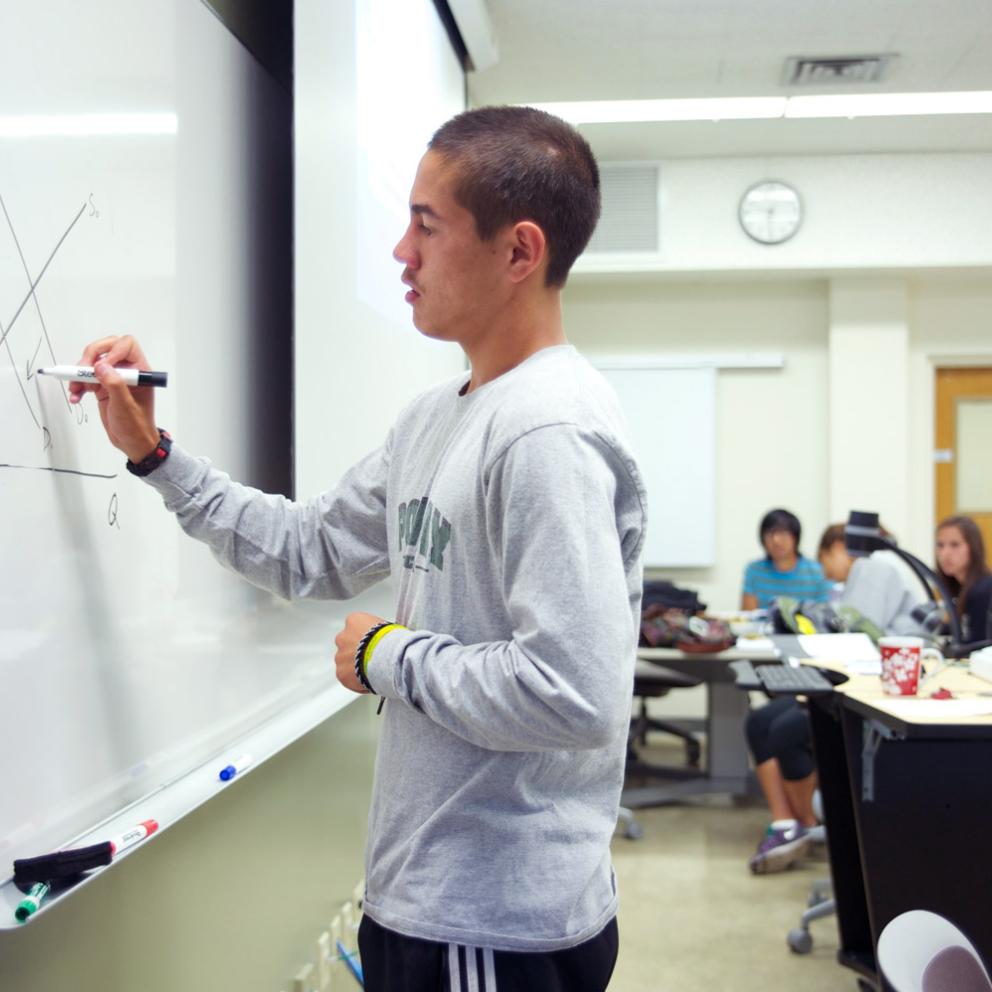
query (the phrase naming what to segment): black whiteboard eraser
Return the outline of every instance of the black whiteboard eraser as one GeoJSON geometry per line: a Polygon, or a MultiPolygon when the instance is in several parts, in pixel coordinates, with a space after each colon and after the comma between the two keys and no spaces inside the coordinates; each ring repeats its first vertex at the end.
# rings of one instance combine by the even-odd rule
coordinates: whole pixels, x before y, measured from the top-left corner
{"type": "Polygon", "coordinates": [[[25,859],[18,859],[13,862],[15,885],[24,891],[24,886],[29,887],[38,882],[48,882],[74,877],[84,872],[110,864],[113,856],[112,844],[109,840],[87,847],[60,851],[25,859]]]}

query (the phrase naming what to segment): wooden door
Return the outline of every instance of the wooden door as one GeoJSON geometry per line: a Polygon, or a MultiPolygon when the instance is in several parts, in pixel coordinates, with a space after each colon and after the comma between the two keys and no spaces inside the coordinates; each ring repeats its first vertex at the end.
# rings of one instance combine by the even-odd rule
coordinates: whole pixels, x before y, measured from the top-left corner
{"type": "Polygon", "coordinates": [[[992,557],[992,368],[945,368],[936,371],[935,435],[936,523],[951,514],[963,514],[974,518],[983,533],[987,557],[992,557]]]}

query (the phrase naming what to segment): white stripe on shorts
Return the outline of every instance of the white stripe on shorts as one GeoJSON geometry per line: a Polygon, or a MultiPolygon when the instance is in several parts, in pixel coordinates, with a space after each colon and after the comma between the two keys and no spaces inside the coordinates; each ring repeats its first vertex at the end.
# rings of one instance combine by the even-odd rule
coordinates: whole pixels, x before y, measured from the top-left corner
{"type": "Polygon", "coordinates": [[[484,979],[485,983],[485,992],[497,992],[494,961],[494,953],[492,948],[483,948],[484,979]]]}
{"type": "Polygon", "coordinates": [[[478,976],[478,959],[477,948],[466,945],[464,951],[466,958],[466,966],[467,988],[466,992],[480,992],[478,976]]]}
{"type": "Polygon", "coordinates": [[[494,952],[492,948],[479,948],[468,945],[458,945],[453,943],[448,945],[448,959],[449,981],[451,992],[497,992],[495,971],[494,952]],[[463,953],[466,966],[466,987],[462,987],[459,955],[463,953]],[[482,957],[482,981],[480,984],[479,963],[479,951],[482,957]]]}
{"type": "Polygon", "coordinates": [[[462,992],[460,976],[458,945],[453,943],[449,943],[448,948],[449,983],[451,992],[462,992]]]}

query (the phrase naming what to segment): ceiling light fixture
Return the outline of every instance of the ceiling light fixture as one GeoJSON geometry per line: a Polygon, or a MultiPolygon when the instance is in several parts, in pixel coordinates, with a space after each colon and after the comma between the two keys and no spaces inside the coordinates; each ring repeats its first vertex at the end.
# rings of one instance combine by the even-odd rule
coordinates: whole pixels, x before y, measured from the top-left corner
{"type": "Polygon", "coordinates": [[[950,92],[831,95],[807,95],[790,97],[784,115],[790,118],[822,118],[967,114],[992,114],[992,91],[966,91],[962,92],[950,92]]]}
{"type": "Polygon", "coordinates": [[[574,124],[601,123],[630,123],[711,120],[776,118],[783,116],[786,103],[785,97],[762,97],[754,98],[729,98],[584,101],[549,103],[534,103],[528,105],[556,115],[574,124]]]}
{"type": "Polygon", "coordinates": [[[0,115],[0,138],[75,137],[126,135],[168,135],[177,133],[178,119],[176,113],[106,113],[102,114],[60,114],[0,115]]]}
{"type": "Polygon", "coordinates": [[[589,101],[534,103],[528,105],[554,114],[576,125],[599,123],[632,123],[792,118],[839,118],[917,115],[992,114],[992,91],[967,91],[963,92],[825,95],[810,95],[787,97],[755,97],[589,101]]]}

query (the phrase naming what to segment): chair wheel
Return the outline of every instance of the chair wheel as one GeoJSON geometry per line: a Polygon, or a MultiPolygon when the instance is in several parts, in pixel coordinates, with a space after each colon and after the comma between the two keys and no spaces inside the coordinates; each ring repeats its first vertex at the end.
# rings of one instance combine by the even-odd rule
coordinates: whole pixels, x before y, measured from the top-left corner
{"type": "Polygon", "coordinates": [[[811,952],[813,945],[813,939],[811,933],[807,930],[796,928],[789,931],[787,938],[788,945],[793,952],[799,954],[807,954],[811,952]]]}
{"type": "Polygon", "coordinates": [[[623,836],[627,839],[632,840],[640,840],[643,836],[643,827],[637,822],[633,820],[624,828],[623,836]]]}
{"type": "Polygon", "coordinates": [[[699,768],[701,759],[701,748],[698,741],[686,742],[686,750],[687,764],[693,768],[699,768]]]}
{"type": "Polygon", "coordinates": [[[877,992],[877,987],[866,979],[858,978],[857,980],[859,992],[877,992]]]}

